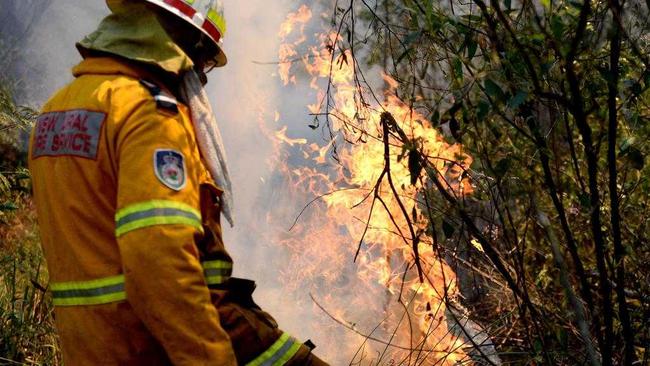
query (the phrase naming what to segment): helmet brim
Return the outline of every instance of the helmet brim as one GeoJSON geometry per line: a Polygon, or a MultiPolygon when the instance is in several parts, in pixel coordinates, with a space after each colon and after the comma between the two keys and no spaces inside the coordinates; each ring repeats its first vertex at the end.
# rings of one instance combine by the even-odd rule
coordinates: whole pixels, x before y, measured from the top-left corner
{"type": "Polygon", "coordinates": [[[199,26],[186,16],[174,7],[168,4],[163,1],[157,0],[145,0],[146,2],[156,6],[176,16],[184,21],[188,25],[195,29],[200,31],[206,36],[217,49],[218,53],[213,60],[214,60],[214,67],[222,67],[226,65],[228,61],[227,56],[223,49],[221,41],[217,41],[213,38],[211,34],[202,27],[199,26]]]}
{"type": "Polygon", "coordinates": [[[220,45],[216,44],[218,45],[216,45],[219,50],[219,54],[216,56],[215,60],[216,62],[214,66],[217,67],[221,67],[225,66],[228,62],[228,60],[227,56],[220,45]]]}

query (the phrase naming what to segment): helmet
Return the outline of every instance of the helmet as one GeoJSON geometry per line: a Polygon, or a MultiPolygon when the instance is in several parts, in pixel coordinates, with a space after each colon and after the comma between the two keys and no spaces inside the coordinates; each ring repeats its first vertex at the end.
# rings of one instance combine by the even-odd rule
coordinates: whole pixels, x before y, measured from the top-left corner
{"type": "Polygon", "coordinates": [[[222,43],[226,30],[226,24],[223,7],[221,0],[144,0],[147,2],[160,7],[172,13],[188,22],[209,37],[209,38],[220,51],[215,61],[217,63],[213,66],[219,67],[224,66],[227,62],[227,58],[222,47],[222,43]]]}

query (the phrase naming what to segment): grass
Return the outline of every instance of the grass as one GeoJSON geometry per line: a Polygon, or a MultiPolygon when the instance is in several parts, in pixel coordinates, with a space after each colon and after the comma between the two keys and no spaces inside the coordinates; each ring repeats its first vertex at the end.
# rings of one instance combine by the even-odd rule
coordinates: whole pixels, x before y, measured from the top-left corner
{"type": "Polygon", "coordinates": [[[39,239],[35,213],[31,199],[26,195],[21,195],[15,201],[18,209],[9,215],[5,214],[4,223],[0,223],[0,365],[61,365],[58,341],[54,328],[51,298],[45,291],[48,281],[39,239]]]}
{"type": "MultiPolygon", "coordinates": [[[[36,215],[30,193],[29,175],[26,169],[26,158],[22,144],[21,133],[28,131],[36,114],[32,109],[16,105],[8,87],[11,83],[0,76],[0,365],[62,365],[56,333],[54,327],[53,308],[51,298],[46,292],[48,277],[40,245],[36,215]]],[[[0,37],[0,55],[5,50],[0,37]]],[[[0,60],[0,67],[5,60],[0,60]]]]}

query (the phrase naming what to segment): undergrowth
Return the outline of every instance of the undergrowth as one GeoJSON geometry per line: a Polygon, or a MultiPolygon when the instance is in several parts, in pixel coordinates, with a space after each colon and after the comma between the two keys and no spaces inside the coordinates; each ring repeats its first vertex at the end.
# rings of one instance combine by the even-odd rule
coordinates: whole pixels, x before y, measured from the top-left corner
{"type": "Polygon", "coordinates": [[[53,321],[53,310],[51,298],[46,292],[48,277],[40,245],[35,212],[30,193],[30,184],[24,149],[25,136],[33,122],[35,112],[29,108],[16,105],[7,86],[9,82],[0,79],[0,365],[61,365],[60,353],[53,321]]]}
{"type": "Polygon", "coordinates": [[[54,328],[51,298],[46,292],[47,274],[40,246],[35,215],[31,199],[25,195],[21,195],[15,200],[16,212],[9,214],[10,218],[0,225],[0,365],[60,365],[59,347],[54,328]]]}

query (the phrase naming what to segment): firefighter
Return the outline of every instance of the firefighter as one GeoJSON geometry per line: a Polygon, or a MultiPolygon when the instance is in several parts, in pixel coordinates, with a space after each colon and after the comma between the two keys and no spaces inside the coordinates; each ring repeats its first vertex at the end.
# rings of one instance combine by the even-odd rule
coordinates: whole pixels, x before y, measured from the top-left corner
{"type": "Polygon", "coordinates": [[[260,309],[252,299],[255,282],[231,277],[233,263],[222,242],[220,215],[231,221],[230,183],[218,129],[203,87],[208,69],[225,65],[227,60],[220,43],[226,28],[222,8],[217,0],[106,0],[111,11],[95,31],[76,45],[84,60],[72,69],[75,79],[49,99],[38,118],[30,138],[29,160],[43,247],[48,266],[57,327],[65,365],[327,365],[311,353],[312,343],[303,344],[279,329],[272,317],[260,309]]]}

